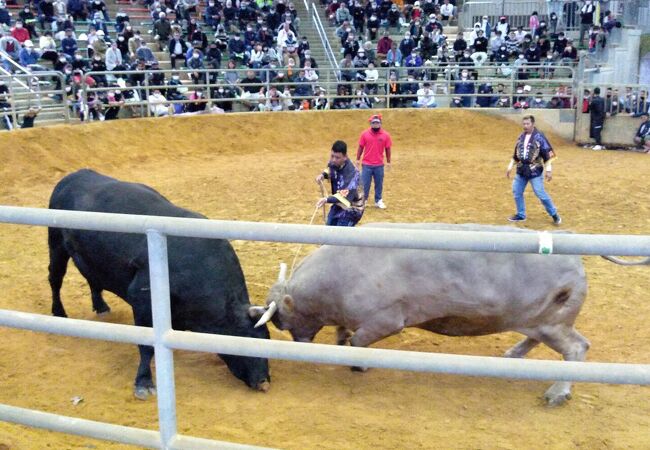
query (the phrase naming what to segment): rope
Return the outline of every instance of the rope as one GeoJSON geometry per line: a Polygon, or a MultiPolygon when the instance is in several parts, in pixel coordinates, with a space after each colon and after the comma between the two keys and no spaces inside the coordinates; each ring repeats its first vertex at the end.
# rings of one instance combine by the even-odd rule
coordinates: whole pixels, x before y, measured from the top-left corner
{"type": "MultiPolygon", "coordinates": [[[[291,267],[289,273],[287,280],[291,278],[296,261],[301,250],[304,244],[300,244],[295,253],[291,267]]],[[[314,220],[317,213],[320,208],[316,206],[310,220],[309,225],[312,225],[314,220]]]]}

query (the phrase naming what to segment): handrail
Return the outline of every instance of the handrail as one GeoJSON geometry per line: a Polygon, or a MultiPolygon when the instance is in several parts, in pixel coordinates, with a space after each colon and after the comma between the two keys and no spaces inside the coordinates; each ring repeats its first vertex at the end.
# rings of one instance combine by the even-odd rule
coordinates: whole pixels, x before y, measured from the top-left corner
{"type": "MultiPolygon", "coordinates": [[[[315,27],[318,33],[326,53],[327,57],[332,68],[339,69],[339,65],[336,57],[332,48],[326,31],[321,21],[319,11],[315,4],[313,2],[311,3],[312,9],[312,19],[314,22],[315,27]]],[[[337,72],[337,79],[340,79],[337,72]]]]}
{"type": "MultiPolygon", "coordinates": [[[[0,56],[18,70],[26,74],[31,74],[27,69],[20,65],[12,59],[10,55],[4,51],[0,49],[0,56]]],[[[20,85],[27,89],[31,91],[30,87],[18,80],[17,80],[20,85]]],[[[13,78],[15,74],[9,73],[6,69],[2,68],[2,72],[9,75],[13,78]]]]}

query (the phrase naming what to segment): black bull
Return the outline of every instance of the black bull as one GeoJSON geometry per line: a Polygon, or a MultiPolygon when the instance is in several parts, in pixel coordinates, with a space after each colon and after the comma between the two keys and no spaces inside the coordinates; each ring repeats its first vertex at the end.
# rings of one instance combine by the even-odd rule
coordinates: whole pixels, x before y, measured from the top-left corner
{"type": "MultiPolygon", "coordinates": [[[[174,329],[200,332],[269,339],[268,327],[256,328],[248,314],[250,303],[243,273],[238,258],[227,240],[171,237],[168,237],[168,253],[172,323],[174,329]]],[[[146,235],[49,228],[48,237],[50,258],[49,277],[53,297],[52,312],[55,316],[67,317],[59,294],[70,257],[90,286],[93,308],[98,314],[110,311],[102,296],[103,289],[112,292],[123,299],[132,307],[135,325],[152,327],[152,318],[147,243],[146,235]]],[[[177,207],[154,190],[144,185],[124,182],[87,170],[81,170],[65,177],[55,187],[50,200],[49,208],[53,209],[193,218],[204,219],[202,215],[177,207]]],[[[234,375],[251,387],[266,391],[270,381],[267,359],[227,355],[220,355],[234,375]]],[[[135,380],[135,395],[143,399],[155,391],[150,365],[155,350],[149,346],[139,346],[140,362],[135,380]]]]}

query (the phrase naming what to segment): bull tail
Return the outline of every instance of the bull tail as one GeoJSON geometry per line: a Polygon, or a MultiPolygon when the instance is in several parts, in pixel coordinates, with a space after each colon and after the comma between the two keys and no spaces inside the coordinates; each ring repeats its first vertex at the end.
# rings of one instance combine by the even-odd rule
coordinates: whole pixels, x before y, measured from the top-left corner
{"type": "Polygon", "coordinates": [[[650,264],[650,257],[647,257],[642,260],[638,261],[629,261],[613,256],[609,256],[601,255],[601,257],[611,262],[613,262],[617,264],[625,266],[648,265],[650,264]]]}

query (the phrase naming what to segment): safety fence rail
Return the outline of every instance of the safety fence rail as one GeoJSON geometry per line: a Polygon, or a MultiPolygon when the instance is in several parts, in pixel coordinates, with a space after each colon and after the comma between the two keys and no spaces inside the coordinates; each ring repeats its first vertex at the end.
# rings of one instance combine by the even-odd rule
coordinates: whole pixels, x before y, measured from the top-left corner
{"type": "Polygon", "coordinates": [[[72,336],[154,346],[158,400],[159,432],[79,419],[0,404],[0,420],[120,442],[165,449],[183,449],[244,448],[235,444],[179,435],[177,431],[173,349],[343,365],[522,379],[650,385],[650,364],[597,363],[515,359],[491,357],[469,356],[299,343],[176,331],[171,328],[170,296],[167,251],[167,236],[179,236],[296,243],[488,252],[542,253],[541,241],[547,248],[551,239],[554,254],[650,256],[650,236],[560,234],[538,233],[362,228],[336,229],[332,227],[269,223],[208,220],[86,212],[0,206],[0,222],[5,223],[140,234],[147,235],[151,286],[153,329],[132,326],[53,317],[0,309],[0,326],[72,336]]]}

